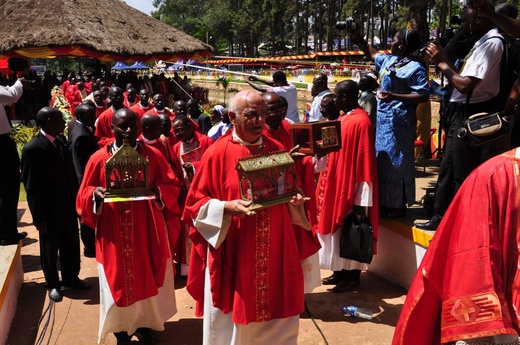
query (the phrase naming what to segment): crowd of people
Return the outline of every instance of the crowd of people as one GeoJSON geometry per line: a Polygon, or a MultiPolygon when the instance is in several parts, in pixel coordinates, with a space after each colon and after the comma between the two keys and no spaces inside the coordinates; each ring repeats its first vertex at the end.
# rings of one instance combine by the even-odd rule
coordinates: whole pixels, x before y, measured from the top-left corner
{"type": "MultiPolygon", "coordinates": [[[[28,234],[17,232],[16,215],[20,178],[24,184],[33,221],[39,235],[41,261],[50,300],[60,302],[68,289],[88,289],[92,287],[79,278],[82,241],[84,257],[96,259],[99,271],[100,297],[99,342],[112,333],[120,344],[130,344],[134,335],[144,344],[157,344],[165,322],[176,313],[174,275],[187,276],[187,290],[197,303],[196,315],[203,316],[203,344],[297,344],[299,316],[304,310],[304,295],[320,285],[333,285],[331,292],[340,293],[357,290],[367,264],[340,255],[341,227],[351,213],[369,220],[377,243],[379,218],[393,219],[405,216],[407,206],[415,202],[414,157],[418,105],[429,100],[427,67],[416,53],[422,44],[417,31],[405,28],[395,33],[389,54],[381,54],[363,40],[358,29],[351,38],[375,64],[375,71],[362,75],[358,82],[345,79],[329,89],[327,73],[314,76],[311,93],[314,98],[307,118],[301,118],[296,105],[297,91],[281,70],[268,79],[250,75],[244,79],[252,88],[238,92],[227,107],[216,105],[207,114],[198,98],[189,96],[190,87],[180,77],[171,82],[162,75],[153,80],[121,76],[109,84],[98,78],[84,78],[70,73],[60,87],[74,117],[68,125],[50,100],[36,112],[39,134],[23,148],[21,163],[9,133],[10,126],[4,108],[0,106],[0,151],[4,163],[0,169],[0,245],[16,244],[28,234]],[[279,176],[273,193],[281,195],[296,181],[296,191],[288,202],[252,210],[254,190],[246,190],[236,166],[245,159],[284,151],[294,159],[295,181],[279,176]],[[337,121],[341,129],[340,148],[323,154],[304,154],[294,142],[291,123],[337,121]],[[131,189],[147,185],[147,198],[113,201],[113,189],[131,189]],[[135,169],[135,162],[115,172],[106,164],[123,152],[126,161],[146,157],[146,170],[135,169]],[[321,279],[320,269],[330,270],[331,275],[321,279]]],[[[461,35],[444,47],[433,41],[424,52],[445,76],[451,88],[444,115],[448,118],[447,137],[437,185],[434,217],[416,228],[437,231],[412,285],[394,336],[394,344],[479,343],[520,344],[516,271],[518,257],[517,220],[520,153],[511,149],[512,123],[507,136],[488,145],[472,146],[459,133],[465,119],[477,111],[503,111],[496,97],[508,94],[506,113],[514,112],[520,81],[511,90],[500,90],[504,32],[516,35],[520,31],[513,4],[495,8],[484,0],[474,4],[465,4],[461,35]]],[[[0,87],[0,104],[15,103],[30,84],[22,77],[11,86],[0,87]]]]}

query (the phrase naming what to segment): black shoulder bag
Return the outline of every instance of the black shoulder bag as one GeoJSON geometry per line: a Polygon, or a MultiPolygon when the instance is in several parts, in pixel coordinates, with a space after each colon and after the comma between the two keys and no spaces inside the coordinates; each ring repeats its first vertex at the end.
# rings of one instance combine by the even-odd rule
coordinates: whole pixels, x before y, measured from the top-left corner
{"type": "Polygon", "coordinates": [[[481,146],[490,143],[503,137],[507,134],[508,126],[510,121],[508,117],[503,115],[502,112],[488,113],[484,112],[471,115],[468,116],[467,111],[472,92],[471,90],[467,95],[466,101],[465,120],[462,127],[457,131],[457,137],[466,139],[470,146],[481,146]]]}
{"type": "Polygon", "coordinates": [[[341,228],[340,245],[340,257],[343,258],[369,264],[371,263],[374,251],[374,236],[372,227],[364,213],[362,215],[358,215],[353,212],[351,212],[345,219],[341,228]]]}

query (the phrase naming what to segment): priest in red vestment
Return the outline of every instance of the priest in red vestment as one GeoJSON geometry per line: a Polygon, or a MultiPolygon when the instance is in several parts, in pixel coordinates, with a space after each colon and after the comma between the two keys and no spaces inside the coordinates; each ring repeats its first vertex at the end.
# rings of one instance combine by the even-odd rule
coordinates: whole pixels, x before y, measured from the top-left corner
{"type": "Polygon", "coordinates": [[[152,110],[154,108],[153,107],[149,101],[150,95],[150,93],[145,89],[141,89],[139,93],[140,97],[140,101],[136,104],[130,107],[138,116],[139,117],[139,121],[142,119],[143,115],[152,110]]]}
{"type": "Polygon", "coordinates": [[[158,93],[153,96],[152,102],[153,108],[149,111],[146,112],[158,115],[161,114],[167,114],[172,120],[175,116],[173,112],[166,108],[166,104],[167,100],[165,98],[162,94],[158,93]]]}
{"type": "MultiPolygon", "coordinates": [[[[176,117],[173,122],[172,131],[179,142],[172,147],[172,162],[174,166],[174,172],[181,173],[177,176],[183,185],[178,199],[181,212],[183,211],[187,195],[186,193],[190,186],[194,174],[198,169],[203,153],[213,144],[213,140],[204,134],[195,131],[191,125],[192,121],[187,117],[182,115],[176,117]]],[[[177,254],[176,259],[180,266],[180,276],[188,276],[189,260],[192,244],[188,236],[189,230],[189,224],[181,220],[182,228],[178,242],[177,254]]]]}
{"type": "MultiPolygon", "coordinates": [[[[194,245],[190,262],[187,289],[197,302],[197,315],[204,315],[203,335],[205,344],[296,344],[298,335],[299,315],[304,309],[304,280],[300,252],[292,224],[294,222],[310,228],[302,209],[303,197],[299,194],[292,199],[290,203],[278,205],[257,211],[255,215],[245,216],[250,202],[240,197],[238,172],[236,168],[239,159],[258,154],[267,154],[284,148],[280,143],[262,135],[265,116],[265,103],[259,94],[249,89],[238,93],[231,101],[229,115],[235,128],[208,148],[193,179],[186,203],[183,220],[193,222],[195,229],[189,233],[194,245]]],[[[314,246],[314,243],[304,242],[302,246],[314,246]]]]}
{"type": "Polygon", "coordinates": [[[310,237],[317,245],[312,248],[308,248],[313,251],[314,255],[309,255],[306,253],[301,253],[307,258],[301,263],[304,269],[305,279],[305,293],[310,293],[317,287],[321,286],[318,252],[316,252],[320,247],[319,242],[316,236],[317,218],[317,213],[315,196],[316,185],[314,175],[314,166],[313,157],[308,155],[302,154],[297,151],[297,147],[293,147],[292,132],[290,128],[290,124],[285,118],[287,113],[287,109],[282,101],[281,96],[273,92],[263,92],[262,96],[266,104],[267,115],[263,135],[279,141],[295,160],[297,173],[305,196],[312,198],[303,205],[312,228],[310,232],[295,225],[295,233],[300,242],[302,237],[310,237]]]}
{"type": "Polygon", "coordinates": [[[397,325],[392,344],[396,345],[419,344],[464,344],[520,344],[520,274],[518,268],[520,234],[519,230],[520,184],[520,149],[516,148],[486,161],[471,173],[461,186],[440,224],[414,277],[397,325]]]}
{"type": "MultiPolygon", "coordinates": [[[[173,157],[172,151],[175,144],[179,142],[179,140],[173,133],[172,128],[172,124],[168,115],[166,114],[160,114],[159,117],[161,120],[163,130],[160,139],[167,148],[168,146],[170,153],[170,157],[173,157]]],[[[174,174],[175,172],[177,176],[181,176],[177,172],[173,166],[172,165],[172,169],[174,169],[174,174]]]]}
{"type": "Polygon", "coordinates": [[[123,101],[123,92],[121,88],[117,87],[111,87],[109,91],[108,97],[111,101],[111,106],[100,115],[97,120],[96,123],[95,135],[98,140],[98,144],[102,147],[106,146],[114,140],[114,133],[112,130],[112,119],[115,112],[120,109],[124,108],[123,101]]]}
{"type": "MultiPolygon", "coordinates": [[[[148,146],[150,146],[158,150],[169,164],[177,178],[180,190],[177,199],[184,198],[186,197],[186,190],[184,187],[183,179],[179,178],[179,172],[181,168],[176,171],[177,167],[173,162],[172,155],[172,151],[169,146],[167,141],[163,141],[160,136],[163,132],[163,125],[162,116],[167,117],[169,123],[169,118],[164,113],[158,116],[154,114],[145,114],[140,121],[142,132],[139,136],[138,141],[148,146]]],[[[166,208],[163,211],[165,218],[168,232],[168,236],[172,260],[174,260],[180,234],[182,229],[180,216],[182,213],[182,206],[179,201],[179,210],[174,213],[166,208]]]]}
{"type": "Polygon", "coordinates": [[[85,90],[84,84],[81,80],[73,86],[69,87],[69,90],[71,87],[73,88],[72,89],[68,95],[67,100],[70,106],[71,115],[72,114],[74,114],[75,108],[86,98],[87,94],[85,90]]]}
{"type": "Polygon", "coordinates": [[[96,229],[96,258],[98,262],[100,289],[100,312],[99,342],[103,341],[107,334],[113,332],[118,340],[118,344],[127,344],[134,334],[144,343],[158,343],[157,335],[151,329],[163,330],[165,321],[175,314],[176,310],[173,270],[164,218],[161,209],[167,208],[170,212],[178,214],[179,210],[175,201],[178,193],[178,182],[163,156],[156,149],[137,143],[137,115],[129,109],[123,108],[116,111],[113,117],[114,142],[94,153],[87,164],[84,176],[76,202],[77,210],[84,223],[96,229]],[[149,200],[104,203],[104,195],[106,186],[105,171],[105,163],[123,143],[124,137],[143,156],[148,158],[150,182],[156,195],[156,200],[149,200]]]}
{"type": "Polygon", "coordinates": [[[341,123],[341,136],[342,146],[339,151],[332,152],[323,157],[325,169],[320,173],[316,193],[318,212],[318,234],[322,247],[320,251],[320,267],[334,272],[332,276],[323,279],[322,284],[327,285],[335,285],[332,292],[342,292],[351,290],[359,285],[361,271],[368,268],[367,264],[339,257],[339,242],[341,235],[340,229],[346,216],[349,212],[362,213],[366,214],[373,228],[375,238],[377,239],[378,219],[377,171],[375,150],[374,131],[367,113],[358,105],[357,101],[359,90],[357,84],[350,80],[337,83],[334,91],[336,108],[344,113],[337,118],[341,123]]]}
{"type": "Polygon", "coordinates": [[[140,101],[139,96],[136,89],[132,87],[130,87],[123,93],[124,101],[123,103],[125,107],[130,108],[139,103],[140,101]]]}
{"type": "Polygon", "coordinates": [[[163,127],[162,122],[160,117],[154,114],[145,114],[140,120],[140,125],[142,132],[138,137],[138,141],[155,148],[161,153],[166,161],[171,164],[170,152],[168,148],[160,139],[161,135],[163,131],[163,127]]]}
{"type": "Polygon", "coordinates": [[[107,111],[106,101],[103,93],[101,90],[97,90],[93,92],[93,98],[96,109],[96,120],[106,109],[107,111]]]}

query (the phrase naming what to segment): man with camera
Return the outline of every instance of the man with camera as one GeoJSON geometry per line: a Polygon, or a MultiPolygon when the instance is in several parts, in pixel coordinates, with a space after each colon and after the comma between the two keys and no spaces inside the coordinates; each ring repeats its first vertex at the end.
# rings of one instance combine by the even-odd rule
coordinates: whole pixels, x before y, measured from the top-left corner
{"type": "Polygon", "coordinates": [[[0,246],[11,245],[16,244],[27,236],[26,232],[18,232],[17,227],[17,211],[20,183],[20,161],[15,142],[10,137],[11,124],[3,105],[17,102],[23,92],[23,86],[24,78],[20,78],[11,86],[0,86],[0,93],[0,158],[2,162],[0,169],[0,246]]]}
{"type": "MultiPolygon", "coordinates": [[[[501,110],[496,98],[500,91],[500,72],[503,47],[501,36],[491,20],[477,16],[471,5],[466,5],[468,17],[463,27],[468,36],[477,35],[481,37],[466,56],[460,72],[455,69],[443,48],[438,43],[430,43],[426,49],[426,53],[430,58],[432,63],[436,65],[454,88],[450,98],[450,103],[447,110],[448,124],[447,138],[445,148],[445,155],[440,168],[434,205],[434,215],[428,222],[416,224],[417,228],[425,230],[436,230],[445,212],[462,183],[472,170],[492,156],[487,146],[471,146],[459,131],[463,126],[465,120],[471,115],[481,112],[495,112],[501,110]]],[[[489,1],[486,5],[490,10],[494,11],[493,5],[489,1]]],[[[503,152],[509,148],[504,142],[503,152]]]]}

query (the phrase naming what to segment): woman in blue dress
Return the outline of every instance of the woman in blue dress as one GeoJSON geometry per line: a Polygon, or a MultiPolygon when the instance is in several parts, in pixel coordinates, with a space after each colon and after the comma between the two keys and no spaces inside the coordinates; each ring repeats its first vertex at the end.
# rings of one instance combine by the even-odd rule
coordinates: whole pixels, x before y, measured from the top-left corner
{"type": "Polygon", "coordinates": [[[412,205],[415,201],[415,175],[414,143],[416,136],[417,119],[415,109],[418,104],[429,100],[427,71],[423,62],[413,55],[421,45],[421,38],[416,30],[403,29],[396,33],[391,43],[391,54],[381,54],[362,39],[359,30],[353,34],[353,39],[374,62],[379,75],[380,90],[378,91],[376,145],[379,186],[379,195],[380,217],[388,219],[406,216],[406,205],[412,205]]]}

